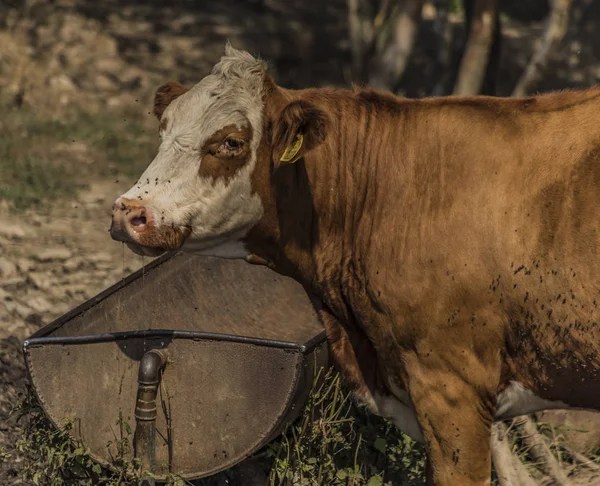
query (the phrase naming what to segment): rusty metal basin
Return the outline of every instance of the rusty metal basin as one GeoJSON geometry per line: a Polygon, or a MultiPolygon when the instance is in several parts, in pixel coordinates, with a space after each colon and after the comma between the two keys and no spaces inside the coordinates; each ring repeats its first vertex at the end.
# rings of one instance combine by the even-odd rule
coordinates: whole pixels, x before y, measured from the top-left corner
{"type": "Polygon", "coordinates": [[[58,426],[74,420],[73,437],[83,442],[95,460],[111,468],[116,458],[131,459],[152,441],[150,453],[143,449],[158,480],[163,480],[171,473],[187,479],[194,479],[214,474],[240,462],[281,433],[286,424],[296,418],[306,400],[316,367],[327,366],[327,352],[324,333],[315,311],[316,305],[298,283],[264,268],[250,265],[244,262],[178,254],[158,259],[41,329],[24,342],[25,358],[32,385],[47,415],[58,426]],[[161,359],[159,379],[152,381],[144,368],[159,355],[161,359]],[[147,429],[145,420],[154,420],[151,430],[147,429]]]}

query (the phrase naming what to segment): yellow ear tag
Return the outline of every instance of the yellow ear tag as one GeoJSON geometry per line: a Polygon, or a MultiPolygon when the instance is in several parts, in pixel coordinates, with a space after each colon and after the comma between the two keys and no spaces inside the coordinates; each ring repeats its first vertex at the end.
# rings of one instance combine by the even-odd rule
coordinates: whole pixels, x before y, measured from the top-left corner
{"type": "Polygon", "coordinates": [[[299,157],[299,152],[303,142],[303,134],[297,134],[296,139],[293,143],[286,148],[283,154],[280,159],[281,162],[288,163],[292,163],[296,162],[299,157]]]}

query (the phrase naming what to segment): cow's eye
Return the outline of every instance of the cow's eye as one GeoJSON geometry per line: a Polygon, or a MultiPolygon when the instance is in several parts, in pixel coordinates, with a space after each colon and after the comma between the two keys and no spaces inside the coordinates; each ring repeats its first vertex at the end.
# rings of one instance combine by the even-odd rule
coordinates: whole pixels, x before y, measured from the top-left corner
{"type": "Polygon", "coordinates": [[[241,140],[230,138],[228,138],[220,145],[216,152],[219,155],[235,155],[239,153],[242,149],[245,142],[241,140]]]}

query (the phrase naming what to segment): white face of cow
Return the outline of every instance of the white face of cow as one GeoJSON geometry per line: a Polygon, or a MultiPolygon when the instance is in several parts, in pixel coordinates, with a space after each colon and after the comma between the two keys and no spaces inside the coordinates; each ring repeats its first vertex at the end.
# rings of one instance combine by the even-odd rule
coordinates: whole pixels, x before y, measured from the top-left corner
{"type": "Polygon", "coordinates": [[[166,251],[179,249],[226,258],[244,258],[250,255],[243,242],[251,229],[264,217],[263,226],[276,235],[279,219],[271,177],[272,171],[282,163],[293,164],[325,140],[328,123],[327,114],[311,101],[289,91],[281,89],[267,76],[265,64],[243,51],[235,50],[228,44],[225,55],[215,66],[210,74],[189,90],[174,82],[162,86],[156,93],[154,111],[160,122],[161,145],[155,158],[134,186],[116,200],[113,206],[111,233],[112,239],[125,242],[134,251],[143,255],[157,256],[166,251]],[[264,126],[269,126],[268,141],[263,132],[264,126]]]}
{"type": "Polygon", "coordinates": [[[257,150],[263,134],[263,84],[265,65],[248,54],[227,46],[226,53],[210,74],[188,91],[176,83],[167,85],[157,92],[155,112],[161,121],[160,133],[161,143],[157,155],[135,185],[114,202],[111,232],[113,239],[126,242],[131,249],[137,253],[154,256],[168,250],[180,249],[229,258],[243,258],[248,255],[241,240],[263,215],[263,205],[259,196],[251,190],[251,176],[257,164],[257,150]]]}

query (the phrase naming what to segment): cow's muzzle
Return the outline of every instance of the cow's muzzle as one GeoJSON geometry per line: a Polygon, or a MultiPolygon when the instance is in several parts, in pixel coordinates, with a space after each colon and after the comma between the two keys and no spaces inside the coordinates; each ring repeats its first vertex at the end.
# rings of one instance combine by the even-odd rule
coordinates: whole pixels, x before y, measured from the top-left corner
{"type": "Polygon", "coordinates": [[[151,230],[154,225],[154,219],[152,211],[148,208],[140,204],[136,201],[120,198],[113,204],[112,211],[112,218],[110,230],[111,237],[115,240],[130,243],[135,241],[138,236],[151,230]]]}
{"type": "Polygon", "coordinates": [[[110,234],[113,240],[124,242],[136,253],[155,256],[167,251],[179,249],[183,244],[190,233],[189,227],[180,228],[173,225],[157,224],[153,209],[141,201],[119,198],[112,206],[112,220],[110,230],[110,234]]]}

